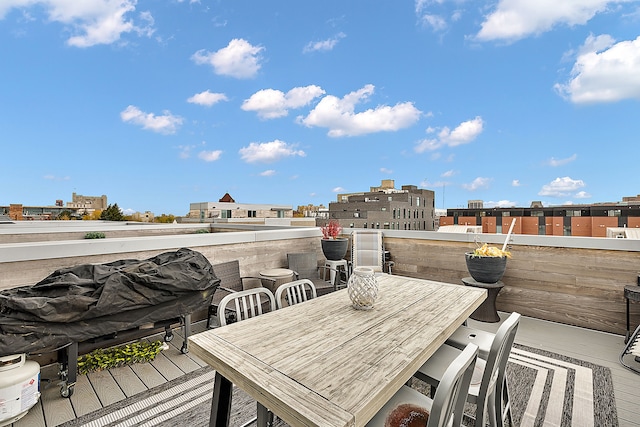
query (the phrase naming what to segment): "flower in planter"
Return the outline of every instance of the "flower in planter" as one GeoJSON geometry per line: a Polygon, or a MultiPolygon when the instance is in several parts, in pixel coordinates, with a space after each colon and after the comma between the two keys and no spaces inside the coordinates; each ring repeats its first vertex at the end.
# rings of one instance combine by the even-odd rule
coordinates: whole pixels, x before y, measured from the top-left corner
{"type": "Polygon", "coordinates": [[[321,227],[321,230],[323,235],[323,239],[337,239],[342,230],[342,226],[340,225],[338,221],[332,220],[329,223],[321,227]]]}
{"type": "Polygon", "coordinates": [[[511,252],[499,249],[493,246],[488,246],[485,242],[480,248],[476,248],[471,256],[497,257],[504,257],[511,258],[511,252]]]}

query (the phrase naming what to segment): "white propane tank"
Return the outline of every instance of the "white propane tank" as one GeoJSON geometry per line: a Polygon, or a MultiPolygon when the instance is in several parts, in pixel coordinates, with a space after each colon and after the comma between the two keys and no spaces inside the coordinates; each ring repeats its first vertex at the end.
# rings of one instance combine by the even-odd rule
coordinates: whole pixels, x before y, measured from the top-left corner
{"type": "Polygon", "coordinates": [[[28,410],[36,404],[40,396],[39,388],[40,382],[40,365],[34,361],[26,361],[26,353],[0,357],[0,427],[15,422],[27,414],[28,410]]]}

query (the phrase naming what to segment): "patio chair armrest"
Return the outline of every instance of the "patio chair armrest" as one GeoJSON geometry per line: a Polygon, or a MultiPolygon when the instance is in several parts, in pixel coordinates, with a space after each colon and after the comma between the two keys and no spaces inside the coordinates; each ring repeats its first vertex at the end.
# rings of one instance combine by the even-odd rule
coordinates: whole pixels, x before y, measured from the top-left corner
{"type": "Polygon", "coordinates": [[[275,280],[270,278],[264,277],[248,276],[240,277],[243,284],[243,289],[245,280],[249,280],[253,282],[257,281],[260,285],[261,287],[263,286],[263,282],[266,281],[270,282],[272,285],[275,284],[275,280]]]}
{"type": "Polygon", "coordinates": [[[294,276],[294,280],[298,280],[300,279],[299,275],[300,276],[298,272],[293,270],[292,271],[294,276]]]}

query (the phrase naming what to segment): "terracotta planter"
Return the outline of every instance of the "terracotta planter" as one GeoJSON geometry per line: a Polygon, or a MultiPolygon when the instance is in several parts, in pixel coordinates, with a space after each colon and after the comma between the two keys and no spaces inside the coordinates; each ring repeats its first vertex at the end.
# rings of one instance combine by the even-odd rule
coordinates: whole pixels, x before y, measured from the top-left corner
{"type": "Polygon", "coordinates": [[[338,238],[336,239],[322,239],[321,242],[322,249],[326,259],[328,260],[337,261],[343,259],[346,254],[348,247],[348,238],[338,238]]]}
{"type": "Polygon", "coordinates": [[[474,256],[472,252],[465,253],[467,268],[470,274],[476,282],[489,283],[495,283],[502,279],[506,269],[507,258],[506,256],[500,257],[474,256]]]}

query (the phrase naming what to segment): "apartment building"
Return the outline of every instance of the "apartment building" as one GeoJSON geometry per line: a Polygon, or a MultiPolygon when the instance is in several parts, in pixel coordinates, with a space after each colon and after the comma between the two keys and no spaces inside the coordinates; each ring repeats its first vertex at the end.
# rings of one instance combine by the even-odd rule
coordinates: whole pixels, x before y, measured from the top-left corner
{"type": "Polygon", "coordinates": [[[419,189],[414,185],[403,185],[400,189],[396,189],[394,180],[383,180],[380,187],[371,187],[369,192],[338,194],[336,202],[329,203],[329,219],[338,221],[343,228],[363,228],[409,230],[434,230],[435,224],[435,195],[433,191],[424,189],[419,189]]]}
{"type": "Polygon", "coordinates": [[[640,229],[640,200],[636,201],[631,197],[626,201],[615,203],[602,203],[586,205],[567,205],[548,207],[543,207],[540,202],[534,202],[531,207],[447,209],[446,217],[440,217],[440,225],[473,225],[482,226],[482,233],[507,233],[512,221],[516,219],[512,233],[519,234],[564,236],[607,237],[612,234],[606,230],[623,229],[640,229]]]}
{"type": "Polygon", "coordinates": [[[203,202],[191,203],[188,218],[191,219],[196,219],[202,222],[213,222],[213,220],[238,219],[293,218],[293,213],[292,206],[263,204],[246,204],[236,203],[234,199],[227,193],[217,202],[203,202]]]}

